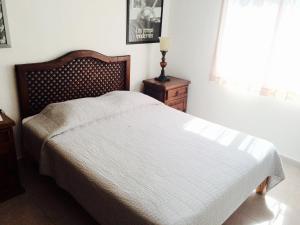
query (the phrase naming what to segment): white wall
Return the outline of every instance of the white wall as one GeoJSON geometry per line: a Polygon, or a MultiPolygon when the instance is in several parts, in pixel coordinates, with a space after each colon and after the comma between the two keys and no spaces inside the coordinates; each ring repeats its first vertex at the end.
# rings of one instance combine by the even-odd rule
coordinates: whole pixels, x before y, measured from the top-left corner
{"type": "MultiPolygon", "coordinates": [[[[6,0],[7,11],[12,45],[12,48],[4,49],[0,49],[0,108],[15,120],[19,119],[18,102],[14,69],[15,64],[38,62],[53,59],[66,53],[73,50],[84,49],[94,50],[107,55],[118,55],[129,54],[132,56],[131,67],[131,89],[140,90],[141,81],[146,78],[149,73],[152,55],[151,51],[159,49],[158,44],[126,45],[126,0],[32,0],[21,1],[19,0],[6,0]]],[[[168,0],[165,1],[164,23],[163,27],[165,32],[167,29],[168,7],[168,0]]]]}
{"type": "Polygon", "coordinates": [[[209,81],[209,77],[217,35],[221,5],[221,0],[191,0],[187,1],[177,0],[173,0],[170,8],[169,27],[169,34],[173,40],[172,47],[167,57],[169,64],[167,68],[168,74],[172,74],[192,80],[188,104],[188,112],[208,120],[264,138],[274,143],[282,154],[300,162],[300,105],[296,103],[283,102],[269,97],[253,96],[247,93],[240,93],[229,90],[214,83],[209,81]]]}

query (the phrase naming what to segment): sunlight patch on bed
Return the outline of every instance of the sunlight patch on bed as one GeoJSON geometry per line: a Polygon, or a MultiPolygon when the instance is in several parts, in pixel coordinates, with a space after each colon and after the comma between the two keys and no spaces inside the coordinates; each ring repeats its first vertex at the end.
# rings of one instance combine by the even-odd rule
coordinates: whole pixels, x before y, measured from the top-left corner
{"type": "Polygon", "coordinates": [[[273,146],[271,143],[266,141],[262,139],[259,139],[249,135],[248,134],[241,143],[238,148],[241,151],[247,152],[248,153],[256,159],[259,160],[263,159],[268,153],[269,151],[273,146]]]}
{"type": "Polygon", "coordinates": [[[184,126],[184,130],[197,134],[203,137],[212,141],[215,141],[220,144],[224,146],[229,146],[235,139],[238,136],[239,132],[228,128],[223,127],[223,126],[211,123],[208,122],[200,119],[193,119],[185,124],[184,126]]]}

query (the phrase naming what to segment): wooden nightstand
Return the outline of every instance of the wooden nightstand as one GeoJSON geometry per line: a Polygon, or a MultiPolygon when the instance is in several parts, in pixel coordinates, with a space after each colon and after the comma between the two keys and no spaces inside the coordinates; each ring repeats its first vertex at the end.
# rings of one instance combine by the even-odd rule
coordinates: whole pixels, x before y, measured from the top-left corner
{"type": "Polygon", "coordinates": [[[190,83],[190,81],[173,77],[169,76],[170,80],[171,81],[166,82],[160,82],[153,79],[143,80],[144,86],[144,93],[164,103],[169,106],[184,112],[186,112],[187,104],[188,90],[188,86],[190,83]]]}
{"type": "Polygon", "coordinates": [[[0,202],[4,201],[16,195],[24,192],[24,189],[21,187],[19,179],[18,168],[13,133],[13,127],[16,123],[8,117],[2,113],[0,114],[3,120],[4,121],[0,121],[0,202]]]}

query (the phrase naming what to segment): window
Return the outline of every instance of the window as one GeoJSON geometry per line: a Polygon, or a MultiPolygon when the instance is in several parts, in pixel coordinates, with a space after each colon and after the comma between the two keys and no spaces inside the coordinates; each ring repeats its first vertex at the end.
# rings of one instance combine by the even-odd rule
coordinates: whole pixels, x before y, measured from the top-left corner
{"type": "Polygon", "coordinates": [[[286,99],[296,99],[300,94],[300,0],[224,0],[217,46],[211,79],[221,83],[245,89],[262,95],[275,96],[286,99]]]}

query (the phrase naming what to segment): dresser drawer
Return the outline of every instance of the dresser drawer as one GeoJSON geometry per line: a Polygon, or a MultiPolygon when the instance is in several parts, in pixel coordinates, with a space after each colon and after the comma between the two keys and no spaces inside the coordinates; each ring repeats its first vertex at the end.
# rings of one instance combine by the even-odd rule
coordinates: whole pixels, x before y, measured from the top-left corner
{"type": "Polygon", "coordinates": [[[167,102],[167,105],[175,109],[185,112],[186,110],[186,98],[182,98],[180,99],[167,102]]]}
{"type": "Polygon", "coordinates": [[[172,89],[167,92],[167,100],[170,101],[168,100],[173,100],[181,98],[187,96],[187,86],[183,86],[185,87],[175,88],[177,89],[172,89]]]}

